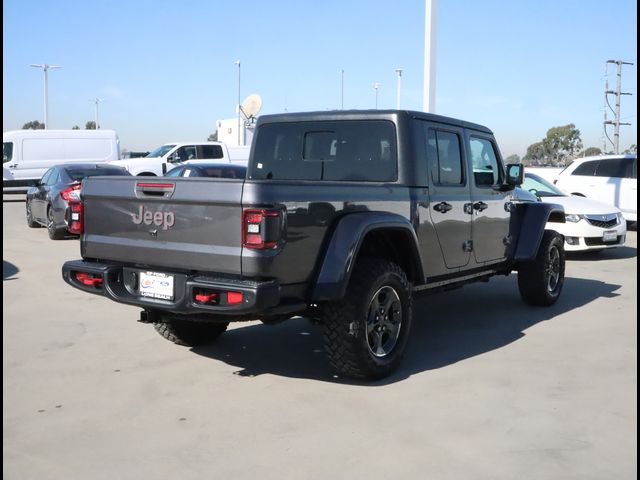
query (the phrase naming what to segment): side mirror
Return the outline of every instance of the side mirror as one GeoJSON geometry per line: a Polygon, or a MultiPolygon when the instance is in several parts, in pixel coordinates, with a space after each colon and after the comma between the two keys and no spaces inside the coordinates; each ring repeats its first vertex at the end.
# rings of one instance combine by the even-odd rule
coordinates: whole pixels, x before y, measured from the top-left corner
{"type": "Polygon", "coordinates": [[[524,175],[524,168],[522,164],[508,164],[506,170],[506,184],[510,186],[515,188],[523,183],[524,175]]]}

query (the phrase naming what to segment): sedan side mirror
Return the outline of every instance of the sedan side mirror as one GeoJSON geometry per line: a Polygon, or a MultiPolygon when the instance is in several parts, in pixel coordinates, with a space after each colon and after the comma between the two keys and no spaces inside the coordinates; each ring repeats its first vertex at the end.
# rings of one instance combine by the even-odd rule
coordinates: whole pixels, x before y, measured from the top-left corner
{"type": "Polygon", "coordinates": [[[524,168],[522,164],[508,164],[506,170],[506,184],[510,186],[515,188],[523,183],[524,175],[524,168]]]}

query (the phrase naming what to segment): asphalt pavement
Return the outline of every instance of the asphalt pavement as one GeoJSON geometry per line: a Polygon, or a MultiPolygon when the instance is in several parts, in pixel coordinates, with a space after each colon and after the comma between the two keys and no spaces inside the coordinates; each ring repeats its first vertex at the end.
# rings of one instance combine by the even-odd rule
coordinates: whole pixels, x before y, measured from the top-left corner
{"type": "Polygon", "coordinates": [[[49,241],[45,229],[27,229],[22,201],[4,201],[3,212],[3,479],[72,479],[95,480],[132,479],[488,479],[631,479],[637,477],[637,232],[630,232],[625,247],[595,255],[573,255],[567,264],[565,289],[559,302],[551,308],[532,308],[520,302],[515,275],[417,300],[409,350],[400,370],[386,380],[369,384],[333,377],[322,353],[322,330],[301,317],[272,327],[256,322],[234,324],[216,345],[191,349],[173,345],[159,336],[150,325],[138,323],[138,309],[74,290],[63,282],[60,272],[63,261],[80,257],[78,240],[49,241]]]}

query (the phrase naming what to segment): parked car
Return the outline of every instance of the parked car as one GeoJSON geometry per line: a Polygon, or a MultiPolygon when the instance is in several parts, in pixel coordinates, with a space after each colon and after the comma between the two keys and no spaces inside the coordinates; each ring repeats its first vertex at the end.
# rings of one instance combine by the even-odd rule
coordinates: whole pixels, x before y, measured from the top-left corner
{"type": "Polygon", "coordinates": [[[83,178],[94,176],[130,176],[129,172],[123,168],[106,164],[84,163],[60,164],[50,168],[36,185],[27,191],[26,200],[26,213],[27,225],[32,228],[37,228],[41,226],[47,227],[50,238],[55,240],[63,238],[68,235],[68,201],[74,198],[78,199],[83,178]]]}
{"type": "Polygon", "coordinates": [[[246,175],[246,166],[215,163],[193,164],[188,163],[176,167],[170,170],[165,176],[170,177],[197,177],[220,178],[244,179],[246,175]]]}
{"type": "Polygon", "coordinates": [[[624,155],[607,155],[581,158],[577,159],[560,173],[554,183],[559,188],[573,195],[579,195],[613,205],[621,210],[627,222],[637,222],[637,155],[632,154],[624,155]]]}
{"type": "Polygon", "coordinates": [[[571,196],[562,191],[538,175],[526,172],[522,189],[533,194],[543,202],[558,204],[564,206],[566,223],[559,223],[547,224],[547,229],[552,229],[563,235],[565,239],[564,251],[595,251],[622,246],[626,239],[626,223],[621,211],[614,206],[579,196],[571,196]]]}

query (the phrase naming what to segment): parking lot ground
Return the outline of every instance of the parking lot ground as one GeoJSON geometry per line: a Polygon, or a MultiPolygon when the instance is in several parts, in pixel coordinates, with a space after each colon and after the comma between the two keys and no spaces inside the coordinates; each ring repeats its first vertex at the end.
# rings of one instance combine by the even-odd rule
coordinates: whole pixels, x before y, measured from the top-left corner
{"type": "Polygon", "coordinates": [[[24,219],[24,203],[3,201],[3,479],[86,479],[463,479],[629,479],[637,477],[637,232],[630,232],[626,247],[593,255],[574,256],[567,262],[566,283],[560,302],[549,308],[530,308],[519,300],[515,275],[416,300],[413,336],[400,371],[384,381],[368,384],[332,377],[322,354],[322,330],[301,318],[272,327],[254,322],[233,325],[215,346],[191,349],[176,346],[161,338],[150,325],[137,323],[138,310],[72,289],[61,280],[60,268],[63,261],[80,257],[78,240],[50,241],[45,229],[28,229],[24,219]]]}

